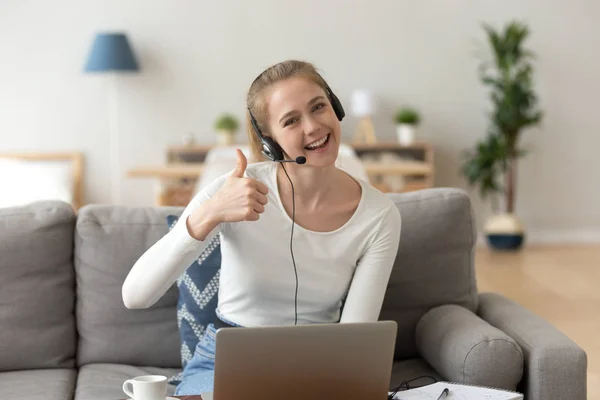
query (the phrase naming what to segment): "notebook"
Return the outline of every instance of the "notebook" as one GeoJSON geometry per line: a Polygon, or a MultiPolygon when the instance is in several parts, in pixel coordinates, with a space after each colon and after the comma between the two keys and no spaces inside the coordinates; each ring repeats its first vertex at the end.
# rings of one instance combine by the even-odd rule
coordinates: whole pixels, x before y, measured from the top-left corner
{"type": "Polygon", "coordinates": [[[523,394],[507,390],[487,387],[447,382],[437,382],[437,383],[421,387],[408,390],[400,390],[394,397],[394,399],[401,400],[437,400],[439,396],[445,388],[449,388],[450,394],[443,400],[524,400],[523,394]]]}

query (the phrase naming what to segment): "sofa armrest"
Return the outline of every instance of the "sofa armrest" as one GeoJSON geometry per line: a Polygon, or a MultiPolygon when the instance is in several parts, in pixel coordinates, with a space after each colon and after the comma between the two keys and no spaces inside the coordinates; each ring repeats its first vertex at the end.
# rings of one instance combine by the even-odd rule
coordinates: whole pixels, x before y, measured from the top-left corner
{"type": "Polygon", "coordinates": [[[520,389],[528,400],[557,400],[561,399],[578,400],[587,400],[587,355],[580,347],[545,320],[516,303],[499,294],[493,293],[484,293],[479,295],[479,305],[478,314],[492,325],[500,329],[514,339],[519,345],[523,351],[525,359],[525,366],[523,387],[520,389]]]}
{"type": "Polygon", "coordinates": [[[422,317],[417,325],[416,332],[417,346],[421,356],[446,380],[468,384],[488,386],[511,390],[515,390],[522,378],[523,370],[523,354],[517,343],[503,332],[483,320],[473,312],[464,307],[456,305],[443,305],[431,309],[422,317]]]}

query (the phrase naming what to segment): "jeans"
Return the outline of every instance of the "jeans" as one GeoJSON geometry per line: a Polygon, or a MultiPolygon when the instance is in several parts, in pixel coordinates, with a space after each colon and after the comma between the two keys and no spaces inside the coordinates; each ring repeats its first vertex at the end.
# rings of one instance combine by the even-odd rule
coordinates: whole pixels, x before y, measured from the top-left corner
{"type": "MultiPolygon", "coordinates": [[[[186,365],[182,373],[181,381],[176,388],[174,396],[190,395],[199,395],[205,392],[213,392],[214,380],[214,365],[216,345],[216,329],[214,324],[210,323],[197,344],[192,358],[186,365]]],[[[231,325],[240,326],[222,318],[220,318],[231,325]]]]}

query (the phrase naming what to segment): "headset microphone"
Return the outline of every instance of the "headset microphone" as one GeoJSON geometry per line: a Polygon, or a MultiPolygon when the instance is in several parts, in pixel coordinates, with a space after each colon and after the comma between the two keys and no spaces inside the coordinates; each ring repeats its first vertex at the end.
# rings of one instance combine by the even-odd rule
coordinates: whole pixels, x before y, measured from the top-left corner
{"type": "Polygon", "coordinates": [[[280,160],[276,162],[294,162],[298,164],[303,164],[306,162],[306,158],[302,156],[298,156],[300,157],[296,157],[296,159],[292,160],[280,160]]]}

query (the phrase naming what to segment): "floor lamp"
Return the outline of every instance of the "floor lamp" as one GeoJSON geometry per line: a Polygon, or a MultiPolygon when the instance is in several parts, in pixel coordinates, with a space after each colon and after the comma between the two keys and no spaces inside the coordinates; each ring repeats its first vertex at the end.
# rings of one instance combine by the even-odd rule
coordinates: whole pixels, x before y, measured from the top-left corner
{"type": "Polygon", "coordinates": [[[120,170],[120,152],[118,128],[118,103],[117,74],[125,72],[129,73],[139,71],[139,66],[134,55],[126,35],[123,33],[103,33],[97,34],[95,38],[85,66],[85,73],[99,73],[108,74],[110,87],[109,102],[109,140],[110,148],[111,188],[113,204],[121,204],[120,170]]]}

